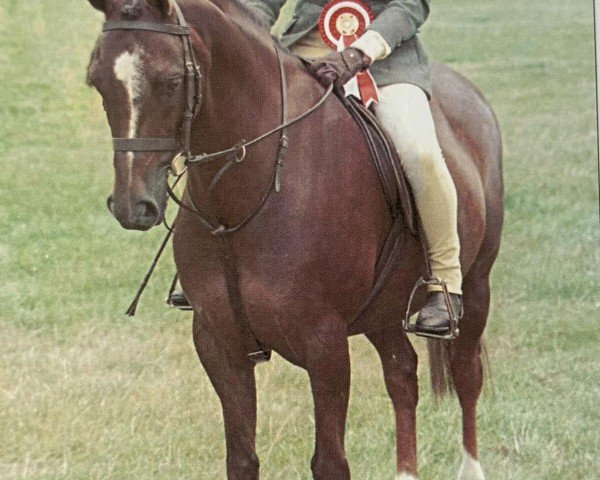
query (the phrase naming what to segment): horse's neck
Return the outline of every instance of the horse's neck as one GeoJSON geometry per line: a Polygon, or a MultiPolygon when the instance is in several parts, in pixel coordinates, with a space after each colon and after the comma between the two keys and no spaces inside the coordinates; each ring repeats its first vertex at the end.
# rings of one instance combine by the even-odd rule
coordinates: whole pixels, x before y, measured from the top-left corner
{"type": "MultiPolygon", "coordinates": [[[[282,105],[280,71],[274,44],[267,34],[262,38],[254,32],[247,30],[244,24],[247,20],[229,18],[215,7],[209,7],[203,13],[196,12],[190,22],[201,38],[207,49],[205,61],[204,96],[201,111],[195,123],[193,134],[193,146],[196,153],[210,153],[231,147],[242,141],[252,140],[282,123],[282,105]]],[[[245,212],[249,203],[257,202],[270,181],[278,151],[279,135],[275,134],[248,149],[246,160],[229,171],[220,182],[213,195],[214,204],[206,205],[208,186],[222,164],[222,160],[211,165],[195,167],[191,170],[189,186],[191,195],[196,196],[205,207],[227,217],[235,216],[237,211],[245,212]]],[[[299,66],[291,66],[288,60],[287,69],[293,82],[299,66]]],[[[300,88],[295,84],[292,91],[300,88]]],[[[291,114],[296,114],[292,105],[291,114]]]]}
{"type": "Polygon", "coordinates": [[[202,39],[209,52],[208,66],[204,81],[204,95],[202,108],[196,124],[198,147],[204,152],[218,151],[231,146],[243,139],[247,140],[270,129],[280,120],[281,114],[279,79],[279,72],[274,46],[270,40],[252,38],[253,33],[247,32],[232,19],[215,7],[207,6],[194,27],[202,39]]]}

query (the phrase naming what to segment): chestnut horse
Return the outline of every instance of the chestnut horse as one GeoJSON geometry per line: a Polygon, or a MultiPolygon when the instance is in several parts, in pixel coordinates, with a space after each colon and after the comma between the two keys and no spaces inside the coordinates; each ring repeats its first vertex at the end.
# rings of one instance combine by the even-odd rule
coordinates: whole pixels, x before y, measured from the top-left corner
{"type": "MultiPolygon", "coordinates": [[[[271,135],[237,153],[245,159],[221,175],[226,158],[190,164],[188,184],[175,225],[174,256],[184,290],[194,308],[193,331],[196,350],[222,403],[226,438],[228,479],[250,480],[259,479],[259,463],[255,449],[256,403],[254,364],[249,360],[231,296],[223,246],[227,244],[227,261],[235,263],[237,297],[244,307],[249,329],[258,342],[308,372],[314,399],[316,444],[311,466],[315,480],[347,480],[351,476],[343,445],[350,384],[349,335],[365,334],[379,353],[397,424],[397,479],[417,478],[415,411],[418,397],[417,356],[400,324],[412,288],[424,267],[419,239],[409,234],[399,266],[373,303],[352,324],[374,284],[376,263],[392,221],[363,135],[338,98],[332,95],[308,116],[288,128],[289,150],[280,174],[281,190],[268,195],[280,146],[279,134],[271,135]],[[260,204],[262,209],[238,231],[214,234],[198,216],[198,211],[225,227],[242,223],[260,204]],[[218,174],[217,188],[208,188],[218,174]]],[[[102,95],[113,137],[127,140],[180,138],[188,121],[191,130],[190,149],[193,154],[216,152],[257,137],[282,124],[282,96],[279,57],[287,79],[288,119],[305,113],[325,96],[325,89],[311,77],[299,59],[282,51],[239,0],[181,0],[180,8],[192,31],[189,37],[153,30],[152,25],[181,24],[174,0],[89,0],[114,25],[102,34],[92,55],[88,80],[102,95]],[[188,115],[190,82],[199,82],[194,115],[188,115]],[[185,70],[190,50],[200,72],[185,70]],[[129,22],[147,27],[127,28],[129,22]]],[[[460,324],[460,336],[443,347],[439,341],[430,340],[431,368],[437,394],[444,389],[442,352],[448,351],[448,371],[462,407],[464,456],[459,479],[480,480],[484,478],[478,459],[476,435],[476,405],[482,386],[481,336],[486,323],[490,299],[489,274],[499,249],[503,217],[503,193],[500,131],[490,106],[471,83],[446,66],[435,64],[432,108],[440,143],[458,191],[461,261],[464,274],[464,315],[460,324]]],[[[111,211],[124,228],[146,230],[161,222],[166,206],[168,169],[182,148],[163,142],[156,152],[124,146],[114,152],[115,186],[108,203],[111,211]]]]}

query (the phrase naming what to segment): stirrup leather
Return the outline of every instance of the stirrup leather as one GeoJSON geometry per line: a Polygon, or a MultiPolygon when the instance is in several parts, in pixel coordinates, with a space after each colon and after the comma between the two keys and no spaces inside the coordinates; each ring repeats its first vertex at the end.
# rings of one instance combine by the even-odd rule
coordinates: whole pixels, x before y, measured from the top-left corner
{"type": "Polygon", "coordinates": [[[405,332],[419,336],[445,340],[453,340],[458,337],[459,333],[458,322],[463,312],[455,312],[452,304],[446,282],[438,278],[432,277],[428,279],[421,277],[416,283],[410,295],[405,317],[403,320],[403,327],[405,332]],[[437,334],[421,330],[418,326],[410,321],[412,304],[416,293],[419,289],[430,285],[440,286],[443,291],[449,316],[450,324],[450,331],[445,334],[437,334]]]}

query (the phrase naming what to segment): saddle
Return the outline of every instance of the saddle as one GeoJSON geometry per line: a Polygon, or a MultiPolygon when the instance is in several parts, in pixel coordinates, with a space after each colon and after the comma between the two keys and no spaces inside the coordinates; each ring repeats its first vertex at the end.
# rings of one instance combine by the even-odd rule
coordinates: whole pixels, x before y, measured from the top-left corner
{"type": "Polygon", "coordinates": [[[384,195],[390,211],[391,217],[395,220],[401,218],[408,230],[414,235],[418,235],[416,211],[413,197],[407,179],[392,141],[373,113],[354,97],[351,96],[341,99],[351,115],[362,131],[368,145],[374,165],[378,173],[384,195]]]}
{"type": "Polygon", "coordinates": [[[368,145],[373,163],[377,171],[385,198],[393,221],[375,267],[375,280],[370,293],[356,317],[350,322],[350,326],[359,319],[364,311],[368,308],[385,286],[396,268],[400,260],[400,253],[408,233],[418,236],[420,232],[414,199],[407,179],[392,141],[373,113],[365,107],[359,100],[352,96],[346,97],[340,97],[340,99],[362,131],[368,145]],[[406,227],[403,231],[402,224],[406,227]]]}

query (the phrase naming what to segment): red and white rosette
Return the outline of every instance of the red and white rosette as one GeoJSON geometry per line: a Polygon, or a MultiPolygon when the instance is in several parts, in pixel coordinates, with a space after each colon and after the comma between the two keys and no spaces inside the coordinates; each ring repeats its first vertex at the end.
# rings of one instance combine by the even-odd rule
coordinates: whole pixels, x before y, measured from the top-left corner
{"type": "MultiPolygon", "coordinates": [[[[324,7],[319,20],[319,31],[324,41],[333,49],[339,52],[348,47],[365,33],[368,27],[375,18],[375,14],[370,7],[361,0],[332,0],[324,7]]],[[[370,72],[366,70],[361,72],[344,86],[346,96],[353,95],[361,100],[367,108],[373,102],[378,103],[379,93],[377,86],[370,72]]]]}

